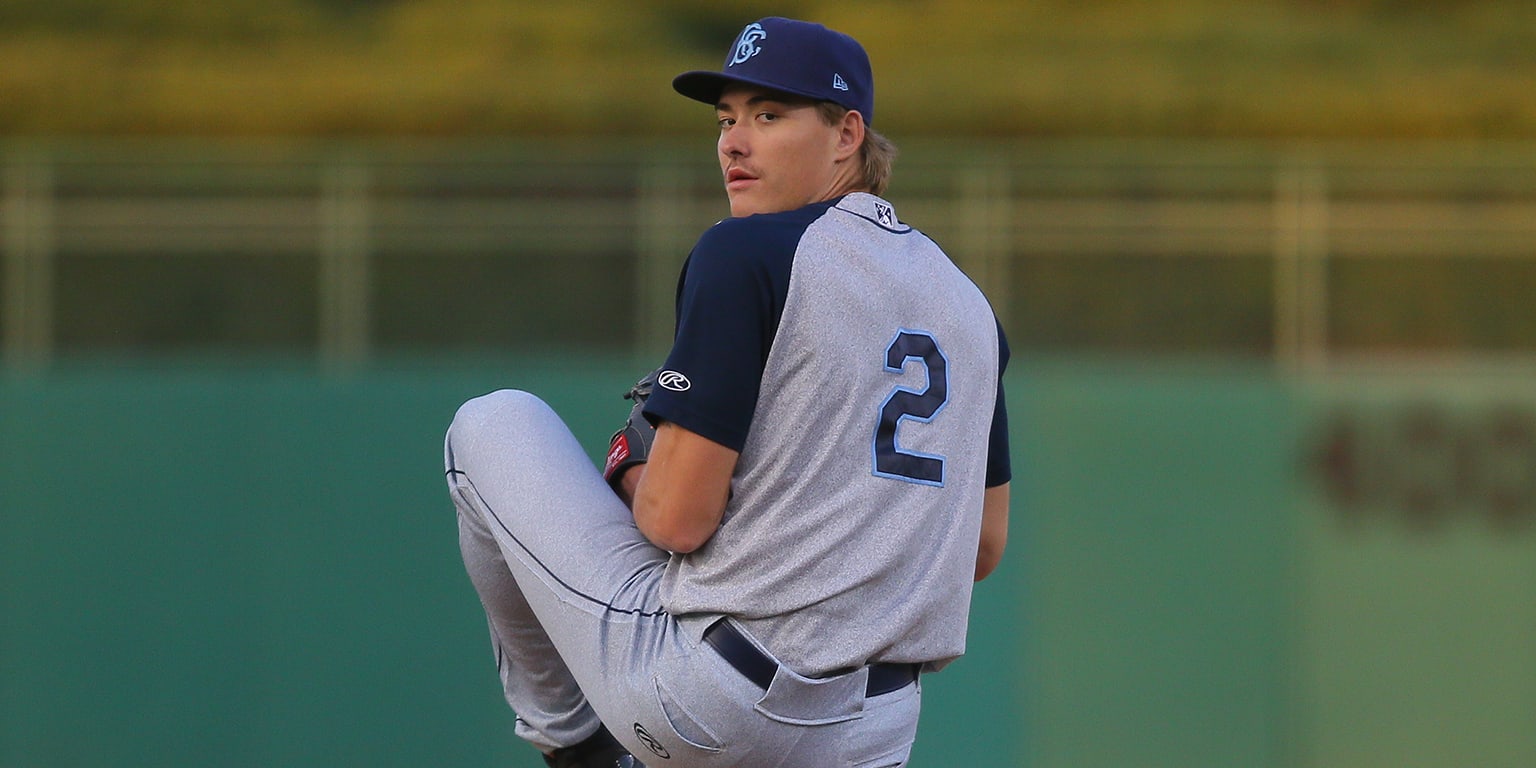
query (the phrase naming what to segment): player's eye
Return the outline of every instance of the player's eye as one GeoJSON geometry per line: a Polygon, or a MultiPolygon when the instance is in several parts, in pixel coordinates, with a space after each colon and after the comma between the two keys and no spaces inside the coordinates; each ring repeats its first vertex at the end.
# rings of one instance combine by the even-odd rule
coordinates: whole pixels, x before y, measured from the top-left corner
{"type": "Polygon", "coordinates": [[[718,117],[717,120],[718,127],[722,129],[729,127],[735,123],[735,119],[728,117],[718,117]]]}
{"type": "Polygon", "coordinates": [[[762,112],[757,115],[758,119],[763,122],[772,122],[778,119],[779,115],[773,112],[762,112]]]}

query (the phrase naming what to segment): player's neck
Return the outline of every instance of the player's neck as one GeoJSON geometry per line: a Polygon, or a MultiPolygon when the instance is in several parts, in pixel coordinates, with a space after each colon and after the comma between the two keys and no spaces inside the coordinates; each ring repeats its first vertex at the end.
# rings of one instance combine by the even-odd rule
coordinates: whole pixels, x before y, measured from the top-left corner
{"type": "Polygon", "coordinates": [[[862,182],[857,169],[850,162],[843,165],[840,171],[832,180],[828,187],[828,192],[820,199],[823,201],[835,199],[856,192],[867,192],[868,188],[862,182]]]}

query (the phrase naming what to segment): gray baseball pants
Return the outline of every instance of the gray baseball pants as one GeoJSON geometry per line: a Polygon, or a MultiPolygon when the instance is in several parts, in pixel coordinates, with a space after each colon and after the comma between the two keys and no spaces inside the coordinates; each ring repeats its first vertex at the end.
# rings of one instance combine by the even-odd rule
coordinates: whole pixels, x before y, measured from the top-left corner
{"type": "Polygon", "coordinates": [[[597,730],[600,721],[646,765],[709,768],[881,768],[905,765],[917,729],[921,683],[879,696],[865,697],[866,670],[824,679],[806,679],[781,666],[767,692],[746,678],[700,638],[718,616],[672,616],[660,605],[659,584],[670,555],[649,543],[638,530],[627,507],[610,490],[569,429],[543,401],[525,392],[504,390],[471,400],[459,409],[444,441],[447,481],[457,511],[463,561],[487,614],[494,653],[508,703],[517,715],[516,734],[544,751],[577,743],[597,730]]]}

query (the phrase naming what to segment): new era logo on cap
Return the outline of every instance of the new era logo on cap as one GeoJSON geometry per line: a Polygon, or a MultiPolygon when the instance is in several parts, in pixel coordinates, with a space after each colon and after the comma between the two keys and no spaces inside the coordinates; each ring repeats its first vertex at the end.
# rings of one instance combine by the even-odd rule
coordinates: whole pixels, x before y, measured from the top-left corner
{"type": "Polygon", "coordinates": [[[721,71],[690,71],[673,79],[673,89],[692,99],[715,105],[726,86],[735,83],[747,84],[822,101],[829,101],[860,113],[867,124],[872,124],[874,103],[873,76],[868,56],[861,45],[852,37],[819,24],[779,17],[769,17],[749,24],[742,30],[728,51],[721,71]]]}

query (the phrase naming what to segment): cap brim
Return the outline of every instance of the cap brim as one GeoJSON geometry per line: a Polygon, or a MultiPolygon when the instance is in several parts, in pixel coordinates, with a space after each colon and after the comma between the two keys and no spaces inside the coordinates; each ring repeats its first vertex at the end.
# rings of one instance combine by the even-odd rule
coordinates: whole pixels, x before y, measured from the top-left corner
{"type": "Polygon", "coordinates": [[[714,71],[690,71],[676,76],[672,82],[674,90],[685,97],[714,106],[718,104],[721,95],[727,86],[733,84],[743,84],[752,85],[779,92],[800,96],[817,101],[823,100],[822,96],[782,86],[778,84],[751,78],[730,76],[714,71]]]}

